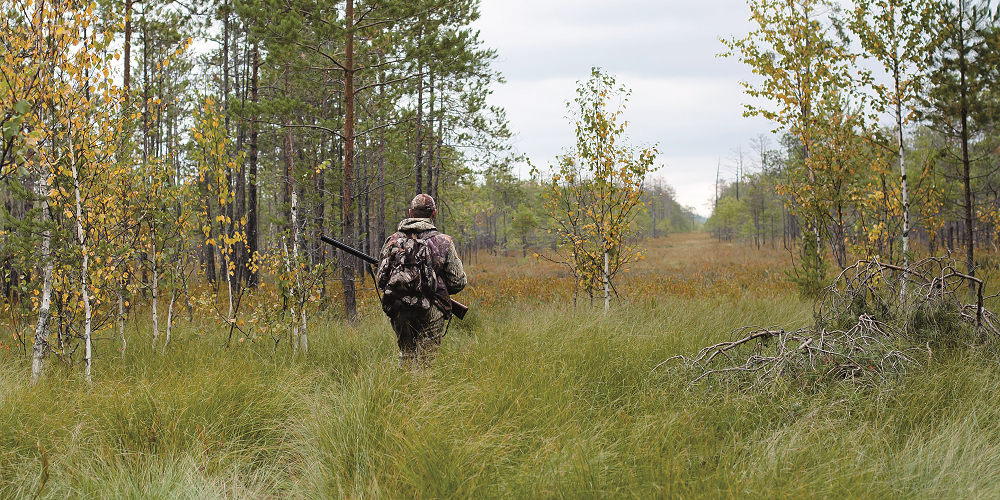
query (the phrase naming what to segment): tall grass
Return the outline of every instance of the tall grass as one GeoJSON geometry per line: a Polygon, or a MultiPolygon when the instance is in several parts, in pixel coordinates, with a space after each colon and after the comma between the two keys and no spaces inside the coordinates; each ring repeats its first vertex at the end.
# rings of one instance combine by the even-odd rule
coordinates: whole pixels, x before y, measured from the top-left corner
{"type": "Polygon", "coordinates": [[[95,364],[94,385],[87,385],[74,369],[60,369],[53,361],[40,385],[29,387],[25,361],[12,358],[0,364],[0,498],[123,498],[893,498],[996,498],[1000,489],[1000,377],[997,355],[990,349],[930,352],[924,371],[912,371],[889,385],[863,388],[846,383],[804,388],[791,382],[748,394],[709,385],[692,387],[684,374],[654,367],[668,357],[728,338],[733,329],[747,324],[799,327],[811,321],[812,307],[781,291],[762,292],[752,284],[713,296],[687,297],[661,293],[619,305],[610,313],[531,298],[475,309],[465,322],[454,321],[433,368],[417,371],[399,370],[395,345],[385,318],[373,314],[356,326],[317,317],[311,324],[309,356],[292,359],[283,342],[242,342],[225,348],[223,333],[195,325],[179,329],[165,354],[145,347],[149,339],[134,337],[124,361],[108,353],[95,364]]]}

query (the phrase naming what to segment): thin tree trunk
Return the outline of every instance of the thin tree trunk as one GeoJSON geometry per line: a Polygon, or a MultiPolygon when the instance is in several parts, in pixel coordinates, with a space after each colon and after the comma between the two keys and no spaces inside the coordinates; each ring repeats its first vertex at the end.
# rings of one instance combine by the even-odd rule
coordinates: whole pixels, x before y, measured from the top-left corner
{"type": "MultiPolygon", "coordinates": [[[[975,273],[974,250],[973,205],[971,190],[971,163],[969,155],[968,106],[966,79],[966,64],[964,50],[960,55],[960,85],[961,135],[963,178],[964,212],[966,235],[966,256],[967,274],[974,277],[975,273]]],[[[970,293],[975,293],[976,283],[970,280],[969,285],[970,293]]]]}
{"type": "MultiPolygon", "coordinates": [[[[259,260],[259,229],[257,179],[258,173],[258,128],[255,120],[250,123],[250,136],[247,195],[247,244],[248,260],[251,264],[248,270],[246,281],[247,287],[255,288],[259,285],[260,274],[257,268],[260,264],[259,260]]],[[[253,62],[251,86],[251,102],[258,103],[258,87],[259,49],[255,44],[253,51],[253,62]]]]}
{"type": "Polygon", "coordinates": [[[121,287],[117,291],[117,296],[118,316],[117,320],[119,333],[121,344],[121,349],[122,358],[124,359],[127,346],[127,342],[124,329],[125,325],[124,304],[124,299],[121,287]]]}
{"type": "MultiPolygon", "coordinates": [[[[385,207],[386,203],[385,190],[385,151],[386,141],[384,128],[380,130],[379,143],[377,188],[378,192],[377,196],[378,200],[377,205],[378,207],[376,225],[377,242],[380,244],[386,240],[386,220],[385,207]]],[[[384,102],[385,97],[384,85],[380,85],[380,102],[384,102]]]]}
{"type": "MultiPolygon", "coordinates": [[[[372,240],[371,203],[371,193],[372,163],[372,149],[369,142],[363,156],[364,160],[363,164],[361,185],[365,187],[362,196],[362,201],[360,209],[361,215],[361,221],[360,225],[363,236],[363,241],[362,246],[365,252],[371,255],[377,253],[372,250],[374,245],[372,240]]],[[[357,261],[363,267],[365,263],[357,261]]]]}
{"type": "MultiPolygon", "coordinates": [[[[222,240],[219,246],[223,259],[227,289],[229,297],[229,315],[227,319],[232,319],[232,299],[234,286],[233,282],[234,276],[238,276],[238,260],[234,262],[233,246],[226,243],[227,238],[232,238],[235,224],[234,209],[235,202],[232,198],[233,182],[233,172],[229,162],[224,162],[226,184],[225,189],[225,203],[220,206],[220,215],[225,215],[225,220],[220,222],[220,235],[222,240]],[[230,270],[230,261],[236,264],[230,270]]],[[[226,137],[232,137],[230,130],[230,64],[230,19],[229,2],[225,1],[225,16],[223,20],[223,93],[222,98],[224,121],[224,128],[226,137]]],[[[224,153],[228,155],[230,153],[228,145],[224,153]]]]}
{"type": "Polygon", "coordinates": [[[126,105],[130,100],[130,83],[131,77],[130,73],[131,61],[132,16],[132,0],[125,0],[125,14],[124,37],[123,89],[126,105]]]}
{"type": "Polygon", "coordinates": [[[426,169],[427,175],[427,187],[425,193],[431,194],[436,200],[436,195],[433,188],[434,184],[434,171],[433,166],[435,141],[433,135],[434,135],[435,101],[434,73],[432,70],[429,74],[429,103],[428,124],[429,138],[427,148],[427,165],[426,169]]]}
{"type": "Polygon", "coordinates": [[[418,73],[417,92],[416,140],[416,145],[415,152],[416,156],[415,165],[415,188],[416,194],[421,194],[423,187],[422,169],[423,157],[423,138],[422,134],[423,128],[423,67],[421,63],[418,73]]]}
{"type": "MultiPolygon", "coordinates": [[[[51,246],[51,233],[46,225],[42,235],[42,246],[41,250],[43,262],[43,283],[39,310],[32,347],[32,367],[30,380],[32,385],[37,383],[41,374],[43,361],[46,351],[51,302],[52,276],[54,265],[50,252],[51,246]]],[[[48,197],[47,193],[43,195],[42,220],[43,224],[47,223],[50,217],[49,210],[48,197]]],[[[43,170],[41,186],[44,191],[48,185],[49,173],[47,168],[43,170]]]]}
{"type": "Polygon", "coordinates": [[[163,346],[162,349],[163,354],[166,354],[166,349],[171,339],[173,312],[176,296],[176,291],[172,285],[171,295],[168,307],[168,313],[166,321],[166,328],[163,346]]]}
{"type": "MultiPolygon", "coordinates": [[[[294,160],[293,149],[293,142],[290,124],[290,118],[286,116],[284,121],[286,134],[284,155],[285,157],[285,171],[283,177],[283,203],[286,207],[290,205],[291,201],[291,180],[293,173],[293,164],[294,160]]],[[[285,94],[290,96],[290,82],[289,78],[290,72],[290,64],[286,62],[284,70],[284,78],[285,94]]],[[[288,234],[292,233],[290,218],[286,227],[288,234]]]]}
{"type": "MultiPolygon", "coordinates": [[[[235,193],[235,203],[232,204],[233,216],[230,226],[233,230],[245,236],[247,224],[245,217],[246,211],[246,181],[242,163],[237,162],[234,174],[235,193]]],[[[236,238],[231,248],[232,258],[234,262],[232,285],[234,293],[238,296],[247,271],[247,244],[242,238],[236,238]]]]}
{"type": "MultiPolygon", "coordinates": [[[[293,177],[291,189],[291,203],[290,216],[293,230],[292,239],[292,263],[295,268],[295,277],[296,285],[291,295],[293,302],[298,301],[301,311],[302,329],[293,326],[292,333],[293,354],[301,347],[303,355],[307,354],[307,343],[305,326],[306,322],[306,314],[304,309],[305,297],[305,293],[302,286],[301,273],[301,266],[299,261],[298,248],[299,234],[300,230],[298,222],[298,196],[296,190],[295,182],[293,177]],[[298,295],[302,296],[301,300],[298,295]]],[[[292,313],[293,325],[297,320],[293,307],[292,313]]]]}
{"type": "MultiPolygon", "coordinates": [[[[289,305],[292,322],[289,337],[289,345],[292,351],[293,356],[297,354],[298,344],[298,324],[295,309],[297,301],[296,298],[296,287],[294,283],[289,295],[293,298],[289,305]]],[[[292,265],[289,255],[287,243],[283,238],[282,245],[285,264],[286,269],[286,273],[290,275],[292,271],[291,267],[292,265]]]]}
{"type": "Polygon", "coordinates": [[[610,306],[610,292],[609,269],[609,254],[605,249],[604,256],[604,267],[603,271],[604,293],[604,309],[606,315],[609,310],[610,306]]]}
{"type": "Polygon", "coordinates": [[[159,337],[158,318],[158,292],[159,278],[156,247],[155,241],[156,237],[155,227],[152,231],[153,237],[153,250],[152,273],[153,277],[152,282],[152,299],[151,304],[152,326],[152,347],[155,349],[159,337]]]}
{"type": "MultiPolygon", "coordinates": [[[[354,182],[353,169],[355,139],[354,132],[354,28],[354,0],[347,0],[345,15],[346,19],[346,32],[344,77],[344,102],[345,114],[344,125],[343,222],[344,228],[343,235],[348,245],[353,244],[353,236],[355,231],[351,209],[353,199],[352,188],[354,182]]],[[[357,315],[355,284],[355,269],[350,263],[353,259],[348,257],[344,252],[340,252],[341,256],[342,281],[344,293],[345,316],[352,323],[356,321],[357,315]]]]}
{"type": "Polygon", "coordinates": [[[441,155],[441,151],[443,143],[443,121],[439,119],[438,124],[439,131],[436,143],[436,149],[434,165],[434,180],[432,192],[432,195],[436,201],[440,197],[439,188],[442,166],[441,155]]]}
{"type": "Polygon", "coordinates": [[[74,182],[77,241],[82,255],[81,275],[81,291],[84,308],[84,336],[85,352],[84,356],[85,372],[85,378],[88,383],[92,383],[91,373],[92,357],[92,338],[91,334],[92,320],[92,313],[89,292],[88,276],[89,272],[89,258],[82,220],[82,209],[80,189],[80,181],[77,169],[74,147],[71,140],[70,147],[70,153],[71,171],[74,182]]]}
{"type": "MultiPolygon", "coordinates": [[[[905,146],[902,127],[903,127],[901,103],[897,96],[896,105],[897,135],[899,154],[899,164],[901,180],[901,199],[903,207],[902,248],[904,268],[909,266],[909,253],[910,249],[909,238],[910,225],[909,218],[909,208],[908,187],[905,160],[905,146]]],[[[897,82],[897,90],[899,85],[897,82]]]]}

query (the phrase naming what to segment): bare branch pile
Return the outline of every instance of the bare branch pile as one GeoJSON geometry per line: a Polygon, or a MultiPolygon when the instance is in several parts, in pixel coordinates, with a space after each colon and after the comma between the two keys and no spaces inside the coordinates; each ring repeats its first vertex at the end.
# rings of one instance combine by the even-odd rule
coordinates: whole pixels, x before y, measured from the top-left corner
{"type": "Polygon", "coordinates": [[[1000,320],[984,307],[983,280],[958,271],[954,260],[945,258],[926,258],[906,268],[873,260],[860,261],[845,269],[825,291],[814,307],[815,325],[790,332],[778,327],[743,327],[733,332],[733,340],[705,347],[692,357],[681,355],[673,356],[655,367],[678,365],[697,374],[691,383],[705,382],[714,376],[728,382],[758,387],[780,380],[792,380],[807,385],[836,380],[878,383],[905,372],[911,367],[921,368],[920,358],[932,358],[933,348],[1000,340],[1000,320]],[[962,299],[970,297],[974,303],[964,303],[962,299]]]}

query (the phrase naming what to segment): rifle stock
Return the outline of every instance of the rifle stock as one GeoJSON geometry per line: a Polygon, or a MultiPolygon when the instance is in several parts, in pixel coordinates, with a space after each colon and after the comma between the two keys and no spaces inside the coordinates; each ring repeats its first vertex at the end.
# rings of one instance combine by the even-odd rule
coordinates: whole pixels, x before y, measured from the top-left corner
{"type": "MultiPolygon", "coordinates": [[[[335,239],[322,235],[319,237],[323,242],[342,250],[370,264],[374,265],[378,265],[378,260],[335,239]]],[[[461,320],[465,317],[469,309],[469,307],[451,298],[452,314],[461,320]]],[[[374,281],[374,274],[372,274],[373,279],[374,281]]],[[[379,286],[375,283],[376,288],[379,286]]]]}

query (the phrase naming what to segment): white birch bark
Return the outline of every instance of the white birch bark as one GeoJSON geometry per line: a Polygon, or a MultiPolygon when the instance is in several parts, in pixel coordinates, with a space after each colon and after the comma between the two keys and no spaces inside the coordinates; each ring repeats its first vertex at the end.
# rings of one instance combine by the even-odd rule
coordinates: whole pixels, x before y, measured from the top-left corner
{"type": "Polygon", "coordinates": [[[75,162],[73,146],[71,140],[70,147],[71,171],[74,182],[76,218],[76,228],[78,244],[82,255],[81,282],[81,293],[84,306],[84,334],[85,352],[84,356],[85,370],[85,378],[88,383],[92,383],[91,373],[92,361],[92,340],[91,336],[92,314],[89,293],[88,277],[89,271],[89,256],[82,221],[82,209],[80,189],[80,182],[75,162]]]}
{"type": "MultiPolygon", "coordinates": [[[[228,314],[227,319],[230,324],[234,321],[234,305],[233,290],[231,280],[232,275],[229,268],[229,258],[224,256],[224,263],[226,271],[226,280],[228,296],[228,314]]],[[[230,246],[226,244],[226,249],[222,253],[226,255],[230,246]]]]}
{"type": "Polygon", "coordinates": [[[610,305],[610,293],[609,270],[609,255],[606,249],[604,255],[604,267],[603,271],[604,293],[604,308],[605,314],[609,311],[610,305]]]}
{"type": "MultiPolygon", "coordinates": [[[[291,310],[292,324],[289,338],[290,346],[292,350],[293,356],[297,353],[298,345],[298,327],[297,316],[295,312],[295,305],[297,301],[296,288],[295,284],[292,283],[290,293],[291,297],[290,306],[291,310]]],[[[287,274],[291,274],[291,265],[288,252],[287,243],[283,241],[283,247],[287,274]]]]}
{"type": "MultiPolygon", "coordinates": [[[[304,356],[307,352],[307,342],[306,319],[305,303],[306,299],[302,285],[298,253],[298,245],[297,245],[299,234],[297,218],[297,195],[293,185],[291,195],[292,246],[292,261],[295,267],[296,292],[301,295],[299,302],[301,314],[301,328],[294,328],[293,332],[297,331],[297,335],[293,334],[293,343],[298,344],[293,348],[293,352],[300,347],[304,356]]],[[[292,293],[293,301],[297,299],[296,293],[292,293]]],[[[293,321],[296,321],[295,316],[293,311],[293,321]]]]}
{"type": "Polygon", "coordinates": [[[908,188],[905,160],[905,149],[902,125],[903,126],[901,103],[897,96],[896,105],[896,113],[898,133],[899,164],[901,179],[901,192],[903,211],[902,246],[904,267],[908,267],[909,237],[909,211],[908,188]]]}
{"type": "Polygon", "coordinates": [[[220,236],[223,240],[220,252],[223,259],[223,267],[225,271],[227,290],[228,303],[227,324],[231,324],[235,321],[234,316],[234,300],[232,282],[231,259],[232,243],[229,241],[230,237],[226,230],[225,223],[220,223],[220,236]]]}
{"type": "Polygon", "coordinates": [[[164,341],[162,351],[165,354],[167,346],[171,339],[172,319],[172,315],[174,307],[176,296],[176,291],[172,290],[169,304],[168,308],[168,312],[166,322],[166,328],[164,341]]]}
{"type": "Polygon", "coordinates": [[[156,253],[155,236],[155,230],[152,232],[154,241],[153,246],[153,260],[152,271],[153,275],[152,284],[152,299],[151,303],[152,325],[152,346],[155,350],[159,336],[158,313],[158,294],[159,282],[158,265],[156,253]]]}
{"type": "Polygon", "coordinates": [[[125,325],[124,316],[124,299],[120,286],[117,292],[118,312],[118,316],[117,320],[119,333],[121,344],[121,352],[122,358],[124,361],[127,345],[124,329],[125,325]]]}
{"type": "MultiPolygon", "coordinates": [[[[51,232],[46,228],[43,232],[42,236],[43,282],[40,304],[33,342],[32,353],[32,366],[30,384],[35,385],[40,378],[47,342],[51,302],[52,274],[54,265],[50,254],[51,242],[51,232]]],[[[50,176],[47,168],[43,170],[40,188],[43,192],[42,220],[44,224],[49,218],[48,190],[50,176]]]]}
{"type": "MultiPolygon", "coordinates": [[[[903,124],[901,104],[898,94],[898,76],[897,83],[896,114],[898,134],[897,136],[898,142],[899,165],[901,178],[901,199],[903,207],[902,245],[903,261],[903,267],[908,269],[909,263],[909,209],[908,190],[905,160],[905,148],[902,128],[903,124]]],[[[901,301],[905,301],[907,293],[907,274],[903,273],[901,277],[900,295],[901,301]]]]}

